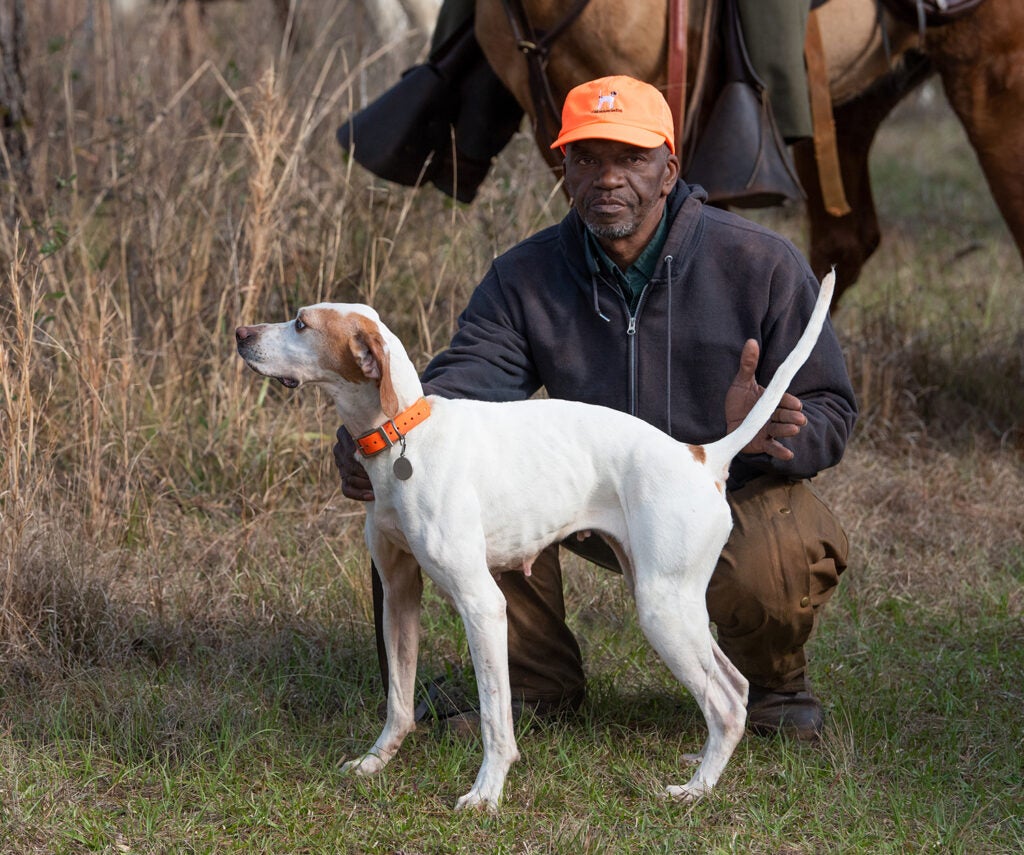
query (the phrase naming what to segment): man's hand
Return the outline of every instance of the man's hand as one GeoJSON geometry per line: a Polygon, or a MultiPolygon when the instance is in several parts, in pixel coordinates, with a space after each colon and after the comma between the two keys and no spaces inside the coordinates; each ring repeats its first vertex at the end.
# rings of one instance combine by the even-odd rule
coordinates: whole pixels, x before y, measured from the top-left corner
{"type": "Polygon", "coordinates": [[[359,501],[371,501],[375,499],[372,485],[363,466],[355,458],[356,444],[344,426],[340,426],[337,432],[337,441],[333,449],[336,466],[341,478],[343,496],[359,501]]]}
{"type": "MultiPolygon", "coordinates": [[[[764,453],[783,461],[791,460],[795,455],[777,440],[795,437],[807,420],[803,413],[801,400],[786,392],[770,420],[742,451],[749,454],[764,453]]],[[[739,370],[726,395],[725,409],[728,431],[732,431],[739,425],[765,390],[756,382],[755,373],[759,358],[759,346],[755,340],[751,339],[746,342],[742,351],[739,370]]]]}

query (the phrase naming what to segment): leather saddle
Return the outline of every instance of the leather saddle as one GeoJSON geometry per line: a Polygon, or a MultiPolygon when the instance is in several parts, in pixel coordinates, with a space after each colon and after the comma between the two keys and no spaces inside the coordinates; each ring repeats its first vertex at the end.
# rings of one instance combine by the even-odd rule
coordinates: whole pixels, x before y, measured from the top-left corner
{"type": "Polygon", "coordinates": [[[972,11],[985,0],[878,0],[881,4],[895,16],[921,27],[928,26],[935,26],[948,23],[972,11]]]}

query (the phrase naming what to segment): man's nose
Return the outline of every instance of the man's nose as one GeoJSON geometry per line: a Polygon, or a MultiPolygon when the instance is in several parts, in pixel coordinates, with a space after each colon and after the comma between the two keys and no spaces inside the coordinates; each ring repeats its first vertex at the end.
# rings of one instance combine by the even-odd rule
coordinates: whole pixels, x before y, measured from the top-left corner
{"type": "Polygon", "coordinates": [[[614,161],[608,161],[600,163],[598,171],[598,182],[600,186],[610,187],[621,185],[623,178],[623,171],[620,165],[614,161]]]}

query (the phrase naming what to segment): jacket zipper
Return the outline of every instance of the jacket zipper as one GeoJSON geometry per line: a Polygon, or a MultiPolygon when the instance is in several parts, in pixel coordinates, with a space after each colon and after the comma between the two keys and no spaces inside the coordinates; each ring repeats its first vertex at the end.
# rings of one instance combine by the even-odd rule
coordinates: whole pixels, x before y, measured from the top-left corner
{"type": "Polygon", "coordinates": [[[637,365],[637,352],[636,335],[639,316],[650,288],[650,281],[644,287],[637,302],[636,312],[629,314],[629,304],[623,296],[623,301],[627,311],[628,321],[626,333],[628,340],[628,355],[629,377],[628,381],[629,395],[629,414],[638,417],[637,365]]]}
{"type": "Polygon", "coordinates": [[[626,333],[628,341],[628,385],[629,415],[638,416],[637,369],[637,357],[636,334],[640,314],[651,286],[650,281],[645,285],[637,302],[636,312],[630,312],[629,302],[619,287],[610,283],[602,277],[603,281],[613,292],[617,294],[625,311],[627,319],[627,326],[626,333]]]}

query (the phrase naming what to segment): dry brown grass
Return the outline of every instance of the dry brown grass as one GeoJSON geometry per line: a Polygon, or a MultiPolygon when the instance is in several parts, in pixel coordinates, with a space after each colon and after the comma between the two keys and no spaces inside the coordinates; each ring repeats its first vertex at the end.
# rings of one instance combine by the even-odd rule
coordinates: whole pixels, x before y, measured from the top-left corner
{"type": "MultiPolygon", "coordinates": [[[[8,656],[88,645],[99,656],[130,649],[142,623],[179,635],[182,627],[228,621],[257,589],[285,529],[288,543],[324,549],[344,565],[360,511],[338,499],[329,450],[336,423],[321,401],[296,401],[246,372],[234,353],[232,330],[239,322],[283,318],[303,304],[325,298],[372,301],[394,323],[421,362],[445,343],[469,287],[493,253],[547,221],[547,187],[509,195],[509,183],[529,184],[537,167],[524,140],[513,145],[502,177],[473,210],[375,181],[344,161],[332,137],[339,118],[412,60],[420,46],[402,40],[384,47],[366,35],[361,4],[305,3],[297,22],[296,47],[285,46],[267,2],[213,5],[203,27],[204,54],[189,53],[197,43],[167,6],[127,20],[111,15],[108,2],[30,3],[28,83],[33,172],[5,188],[18,216],[0,223],[3,409],[0,430],[5,489],[0,493],[2,574],[0,640],[8,656]],[[256,553],[265,560],[254,572],[246,559],[256,553]]],[[[307,612],[292,585],[286,609],[307,612]]],[[[277,563],[282,576],[290,572],[290,556],[277,563]]]]}

